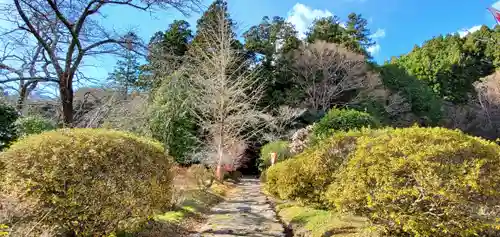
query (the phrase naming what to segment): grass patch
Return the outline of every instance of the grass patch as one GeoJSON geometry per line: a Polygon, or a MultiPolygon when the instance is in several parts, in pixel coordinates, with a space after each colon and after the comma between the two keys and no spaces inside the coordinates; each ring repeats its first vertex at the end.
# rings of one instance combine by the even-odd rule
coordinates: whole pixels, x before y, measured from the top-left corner
{"type": "Polygon", "coordinates": [[[182,194],[184,197],[184,201],[173,210],[162,214],[157,215],[153,218],[155,221],[159,221],[175,223],[180,223],[186,218],[194,217],[198,217],[209,210],[212,206],[223,200],[223,196],[219,194],[219,189],[227,189],[219,187],[217,191],[212,190],[212,188],[209,190],[192,190],[186,191],[182,194]]]}
{"type": "Polygon", "coordinates": [[[330,211],[314,209],[315,208],[301,206],[291,203],[286,203],[276,206],[277,210],[284,222],[292,225],[295,234],[306,233],[306,236],[318,237],[329,236],[341,236],[345,237],[364,236],[379,236],[373,229],[368,219],[362,217],[342,214],[330,211]]]}

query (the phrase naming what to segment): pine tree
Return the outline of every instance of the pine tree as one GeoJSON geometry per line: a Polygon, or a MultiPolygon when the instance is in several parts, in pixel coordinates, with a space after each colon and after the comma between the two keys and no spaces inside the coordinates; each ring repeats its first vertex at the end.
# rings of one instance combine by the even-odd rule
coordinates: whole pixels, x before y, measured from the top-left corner
{"type": "Polygon", "coordinates": [[[149,89],[156,89],[163,83],[162,80],[169,77],[173,73],[181,66],[184,61],[184,57],[193,38],[192,31],[188,22],[183,20],[175,20],[165,32],[160,31],[155,33],[151,38],[149,44],[148,64],[142,66],[141,69],[140,83],[142,88],[149,89]]]}
{"type": "Polygon", "coordinates": [[[137,86],[140,71],[140,67],[137,55],[131,51],[127,50],[122,60],[118,60],[113,72],[109,74],[108,80],[113,84],[119,88],[119,89],[125,98],[130,91],[136,88],[137,86]]]}
{"type": "Polygon", "coordinates": [[[347,44],[348,48],[356,52],[366,54],[367,56],[366,49],[376,44],[370,37],[371,33],[368,27],[368,21],[361,16],[361,14],[352,13],[348,15],[348,20],[346,24],[346,33],[349,38],[356,43],[347,44]]]}
{"type": "MultiPolygon", "coordinates": [[[[236,25],[233,20],[232,20],[228,11],[228,6],[226,0],[215,0],[208,8],[203,14],[201,18],[197,22],[197,30],[196,35],[192,43],[193,47],[205,47],[201,45],[208,45],[205,38],[201,32],[207,33],[216,29],[215,25],[220,23],[219,18],[223,16],[225,23],[230,27],[227,27],[227,33],[232,39],[235,48],[242,47],[237,45],[236,35],[234,31],[236,25]]],[[[216,34],[213,31],[212,34],[216,34]]]]}

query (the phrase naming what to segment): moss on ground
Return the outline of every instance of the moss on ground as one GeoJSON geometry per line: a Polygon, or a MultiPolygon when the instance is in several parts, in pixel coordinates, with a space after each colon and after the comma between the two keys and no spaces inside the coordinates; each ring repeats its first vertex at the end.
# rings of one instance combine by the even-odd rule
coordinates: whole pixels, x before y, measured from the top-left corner
{"type": "Polygon", "coordinates": [[[141,237],[180,236],[185,236],[195,230],[200,223],[203,223],[204,219],[203,215],[209,211],[214,205],[222,201],[227,194],[230,193],[233,187],[227,184],[214,183],[212,187],[206,190],[202,190],[195,188],[188,189],[183,191],[178,194],[182,200],[173,210],[154,216],[150,222],[146,225],[144,229],[136,233],[120,233],[116,236],[121,237],[137,236],[141,237]]]}
{"type": "Polygon", "coordinates": [[[293,227],[294,234],[302,236],[320,237],[325,236],[337,236],[348,237],[361,236],[365,237],[374,236],[372,237],[379,236],[372,227],[369,221],[365,218],[357,216],[342,214],[330,211],[314,209],[315,208],[301,206],[293,203],[278,204],[276,208],[279,215],[285,223],[289,224],[293,227]]]}

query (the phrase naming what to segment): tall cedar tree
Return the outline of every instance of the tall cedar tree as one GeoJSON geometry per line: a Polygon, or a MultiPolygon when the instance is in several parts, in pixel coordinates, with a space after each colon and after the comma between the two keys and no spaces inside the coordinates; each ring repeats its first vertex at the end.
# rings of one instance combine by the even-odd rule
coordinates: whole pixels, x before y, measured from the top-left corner
{"type": "Polygon", "coordinates": [[[343,25],[340,18],[337,16],[324,17],[316,20],[310,28],[306,38],[307,42],[312,43],[319,40],[342,45],[354,52],[362,54],[370,58],[370,56],[366,49],[376,43],[370,37],[371,34],[368,28],[368,22],[360,14],[350,13],[347,22],[343,25]]]}
{"type": "Polygon", "coordinates": [[[260,78],[265,85],[265,91],[261,103],[262,107],[278,108],[279,106],[284,105],[291,101],[287,96],[294,87],[290,68],[290,64],[288,54],[299,47],[301,43],[294,25],[288,22],[282,17],[274,16],[272,20],[268,17],[264,17],[259,25],[252,26],[249,30],[245,32],[243,36],[245,40],[245,48],[256,53],[260,57],[256,57],[256,61],[260,63],[256,70],[259,70],[260,78]]]}
{"type": "Polygon", "coordinates": [[[193,39],[193,34],[189,22],[182,20],[175,20],[165,32],[156,32],[150,40],[149,47],[148,63],[142,67],[142,72],[140,80],[140,83],[143,88],[152,89],[158,88],[162,84],[162,79],[167,78],[179,68],[183,62],[184,56],[188,50],[190,44],[193,39]]]}

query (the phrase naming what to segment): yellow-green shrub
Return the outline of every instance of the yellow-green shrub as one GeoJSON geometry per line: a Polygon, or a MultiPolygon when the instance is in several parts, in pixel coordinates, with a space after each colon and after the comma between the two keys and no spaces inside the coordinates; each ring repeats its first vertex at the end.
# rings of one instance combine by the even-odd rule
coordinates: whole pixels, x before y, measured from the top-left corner
{"type": "Polygon", "coordinates": [[[289,146],[291,144],[287,141],[278,140],[273,142],[268,143],[261,148],[260,156],[258,161],[259,163],[258,167],[260,171],[264,171],[266,169],[270,166],[271,166],[271,157],[270,153],[275,152],[277,153],[277,161],[281,162],[282,161],[289,158],[291,154],[289,146]]]}
{"type": "Polygon", "coordinates": [[[206,189],[211,187],[215,179],[215,176],[214,171],[206,167],[202,164],[193,164],[195,165],[191,165],[188,169],[188,172],[196,181],[198,188],[205,190],[206,189]]]}
{"type": "Polygon", "coordinates": [[[324,201],[323,195],[328,186],[335,178],[333,174],[337,171],[339,167],[346,159],[354,148],[357,138],[363,134],[371,131],[365,129],[360,131],[340,132],[312,147],[292,158],[276,164],[267,170],[265,187],[268,192],[282,199],[289,199],[298,201],[304,204],[323,206],[324,201]]]}
{"type": "MultiPolygon", "coordinates": [[[[109,234],[119,227],[127,225],[129,220],[144,220],[155,212],[170,205],[172,176],[171,171],[172,159],[166,156],[160,143],[123,132],[101,129],[60,129],[26,137],[15,143],[6,151],[0,154],[0,159],[5,165],[5,174],[0,184],[1,194],[13,198],[29,207],[29,215],[17,218],[12,218],[11,222],[39,222],[40,226],[54,226],[64,232],[68,232],[78,236],[99,236],[109,234]]],[[[18,223],[4,223],[15,227],[18,223]]]]}
{"type": "Polygon", "coordinates": [[[359,137],[357,141],[356,149],[346,163],[334,176],[335,182],[329,187],[326,197],[333,206],[342,211],[354,212],[364,215],[385,226],[390,235],[403,232],[415,236],[473,236],[479,233],[483,234],[499,226],[497,220],[500,202],[500,147],[493,143],[452,130],[441,128],[420,128],[415,127],[403,129],[386,129],[380,133],[359,137]]]}

